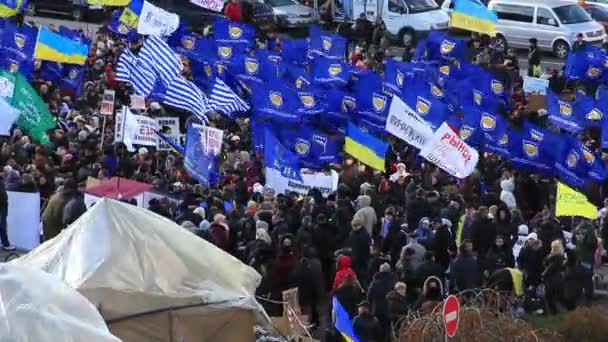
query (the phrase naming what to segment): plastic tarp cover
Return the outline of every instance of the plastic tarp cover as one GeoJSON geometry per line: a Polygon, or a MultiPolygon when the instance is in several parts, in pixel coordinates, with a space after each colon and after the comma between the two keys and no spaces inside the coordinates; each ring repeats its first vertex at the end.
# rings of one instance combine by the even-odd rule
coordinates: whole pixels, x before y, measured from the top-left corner
{"type": "Polygon", "coordinates": [[[0,342],[43,342],[52,341],[73,342],[77,341],[88,342],[121,342],[118,338],[111,335],[103,319],[94,306],[85,298],[75,290],[53,277],[39,270],[27,267],[9,264],[0,264],[0,342]]]}
{"type": "Polygon", "coordinates": [[[255,300],[254,292],[262,278],[255,270],[234,257],[169,220],[148,210],[108,199],[104,199],[97,203],[75,222],[55,238],[46,242],[26,255],[11,262],[27,265],[49,272],[76,289],[98,308],[106,320],[118,319],[137,314],[187,305],[202,304],[214,307],[237,307],[254,310],[261,314],[258,318],[268,318],[261,307],[255,300]]]}

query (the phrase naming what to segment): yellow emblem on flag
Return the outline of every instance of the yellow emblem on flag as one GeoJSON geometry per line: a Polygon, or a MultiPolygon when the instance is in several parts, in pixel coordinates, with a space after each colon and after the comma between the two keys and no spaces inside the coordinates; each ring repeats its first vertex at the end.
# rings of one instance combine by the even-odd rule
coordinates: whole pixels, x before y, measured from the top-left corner
{"type": "Polygon", "coordinates": [[[272,91],[269,95],[270,102],[275,106],[277,107],[281,107],[283,104],[283,98],[280,92],[272,91]]]}
{"type": "Polygon", "coordinates": [[[313,108],[315,105],[315,101],[314,96],[310,95],[301,95],[300,98],[302,104],[307,108],[313,108]]]}
{"type": "Polygon", "coordinates": [[[342,72],[342,66],[339,64],[331,64],[329,67],[328,71],[330,76],[334,77],[340,73],[342,72]]]}
{"type": "Polygon", "coordinates": [[[372,101],[373,107],[376,112],[381,112],[385,109],[386,103],[386,99],[383,97],[378,95],[374,95],[372,99],[372,101]]]}
{"type": "Polygon", "coordinates": [[[239,39],[242,37],[243,31],[239,26],[232,26],[232,24],[229,28],[229,34],[232,39],[239,39]]]}
{"type": "Polygon", "coordinates": [[[323,48],[325,51],[329,51],[330,50],[332,46],[332,42],[331,38],[325,37],[323,37],[322,40],[322,44],[323,48]]]}
{"type": "Polygon", "coordinates": [[[524,152],[527,156],[531,158],[535,158],[538,156],[538,152],[539,152],[537,144],[527,141],[523,143],[523,148],[524,152]]]}
{"type": "Polygon", "coordinates": [[[504,91],[504,87],[502,83],[502,82],[499,81],[494,79],[494,80],[491,81],[491,87],[493,91],[496,95],[502,95],[504,91]]]}
{"type": "Polygon", "coordinates": [[[231,58],[232,54],[232,48],[229,46],[219,46],[218,49],[218,55],[223,59],[227,59],[231,58]]]}
{"type": "Polygon", "coordinates": [[[572,108],[571,104],[567,103],[563,101],[559,101],[559,106],[560,114],[565,117],[570,117],[572,114],[572,108]]]}
{"type": "Polygon", "coordinates": [[[195,42],[194,38],[190,37],[183,37],[181,41],[183,47],[189,50],[190,50],[194,49],[195,43],[195,42]]]}
{"type": "Polygon", "coordinates": [[[14,39],[15,44],[18,48],[22,49],[25,45],[25,40],[26,40],[25,36],[24,36],[20,34],[15,34],[14,39]]]}
{"type": "Polygon", "coordinates": [[[259,65],[257,61],[258,60],[251,59],[247,59],[245,62],[245,68],[248,74],[252,75],[257,73],[258,71],[259,65]]]}
{"type": "Polygon", "coordinates": [[[501,138],[498,143],[500,146],[504,146],[508,144],[509,140],[509,138],[507,134],[505,132],[501,138]]]}
{"type": "Polygon", "coordinates": [[[440,46],[440,50],[441,54],[448,54],[452,52],[455,46],[455,42],[453,41],[447,40],[443,40],[440,46]]]}
{"type": "Polygon", "coordinates": [[[475,104],[479,105],[480,106],[482,102],[483,96],[481,92],[477,90],[473,90],[473,95],[475,104]]]}
{"type": "Polygon", "coordinates": [[[567,158],[566,163],[569,168],[575,168],[577,164],[578,160],[578,155],[575,153],[571,151],[568,155],[567,158]]]}
{"type": "Polygon", "coordinates": [[[416,105],[416,109],[419,114],[423,116],[425,116],[430,111],[431,105],[427,100],[419,96],[417,99],[416,105]]]}
{"type": "Polygon", "coordinates": [[[403,87],[404,81],[404,74],[399,70],[397,70],[395,82],[398,87],[401,88],[403,87]]]}
{"type": "Polygon", "coordinates": [[[595,108],[594,108],[587,114],[586,118],[589,120],[593,120],[598,121],[602,119],[603,118],[603,114],[599,109],[595,108]]]}
{"type": "Polygon", "coordinates": [[[481,125],[482,129],[487,130],[491,130],[495,129],[496,125],[496,121],[494,117],[490,114],[486,112],[484,112],[483,114],[482,112],[481,125]]]}

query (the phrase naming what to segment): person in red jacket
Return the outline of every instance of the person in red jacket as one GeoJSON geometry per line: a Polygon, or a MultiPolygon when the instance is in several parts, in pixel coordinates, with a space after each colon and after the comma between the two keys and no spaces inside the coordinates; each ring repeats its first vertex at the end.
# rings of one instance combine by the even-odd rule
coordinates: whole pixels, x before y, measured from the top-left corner
{"type": "Polygon", "coordinates": [[[357,278],[355,273],[351,267],[351,257],[344,255],[339,255],[337,262],[337,271],[334,280],[333,291],[334,291],[341,286],[347,276],[351,276],[356,283],[357,278]]]}
{"type": "Polygon", "coordinates": [[[228,4],[226,5],[224,13],[227,18],[232,21],[239,22],[241,21],[242,17],[242,10],[241,5],[238,0],[229,0],[228,4]]]}

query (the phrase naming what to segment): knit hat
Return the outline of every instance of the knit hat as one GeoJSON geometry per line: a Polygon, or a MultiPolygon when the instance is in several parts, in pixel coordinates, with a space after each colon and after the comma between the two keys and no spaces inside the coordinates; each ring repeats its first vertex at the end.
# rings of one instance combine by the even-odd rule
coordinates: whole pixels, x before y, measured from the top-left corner
{"type": "Polygon", "coordinates": [[[205,209],[201,207],[196,207],[198,208],[194,209],[193,213],[200,216],[201,218],[205,219],[206,217],[206,213],[205,209]]]}
{"type": "Polygon", "coordinates": [[[527,225],[523,224],[518,227],[518,235],[528,235],[529,231],[529,229],[527,225]]]}
{"type": "Polygon", "coordinates": [[[390,265],[387,263],[383,263],[380,267],[380,272],[389,272],[391,269],[390,265]]]}

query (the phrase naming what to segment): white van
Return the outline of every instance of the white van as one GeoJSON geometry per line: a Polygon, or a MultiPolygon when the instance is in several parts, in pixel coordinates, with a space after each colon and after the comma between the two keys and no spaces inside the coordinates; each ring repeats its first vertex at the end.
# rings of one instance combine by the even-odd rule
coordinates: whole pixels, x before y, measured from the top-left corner
{"type": "Polygon", "coordinates": [[[489,3],[488,7],[496,12],[498,17],[497,32],[497,44],[503,47],[525,48],[529,47],[529,39],[537,38],[539,50],[552,52],[559,58],[565,58],[572,48],[578,34],[582,33],[585,41],[592,44],[603,45],[606,35],[603,26],[592,19],[584,9],[570,0],[494,0],[489,3]]]}

